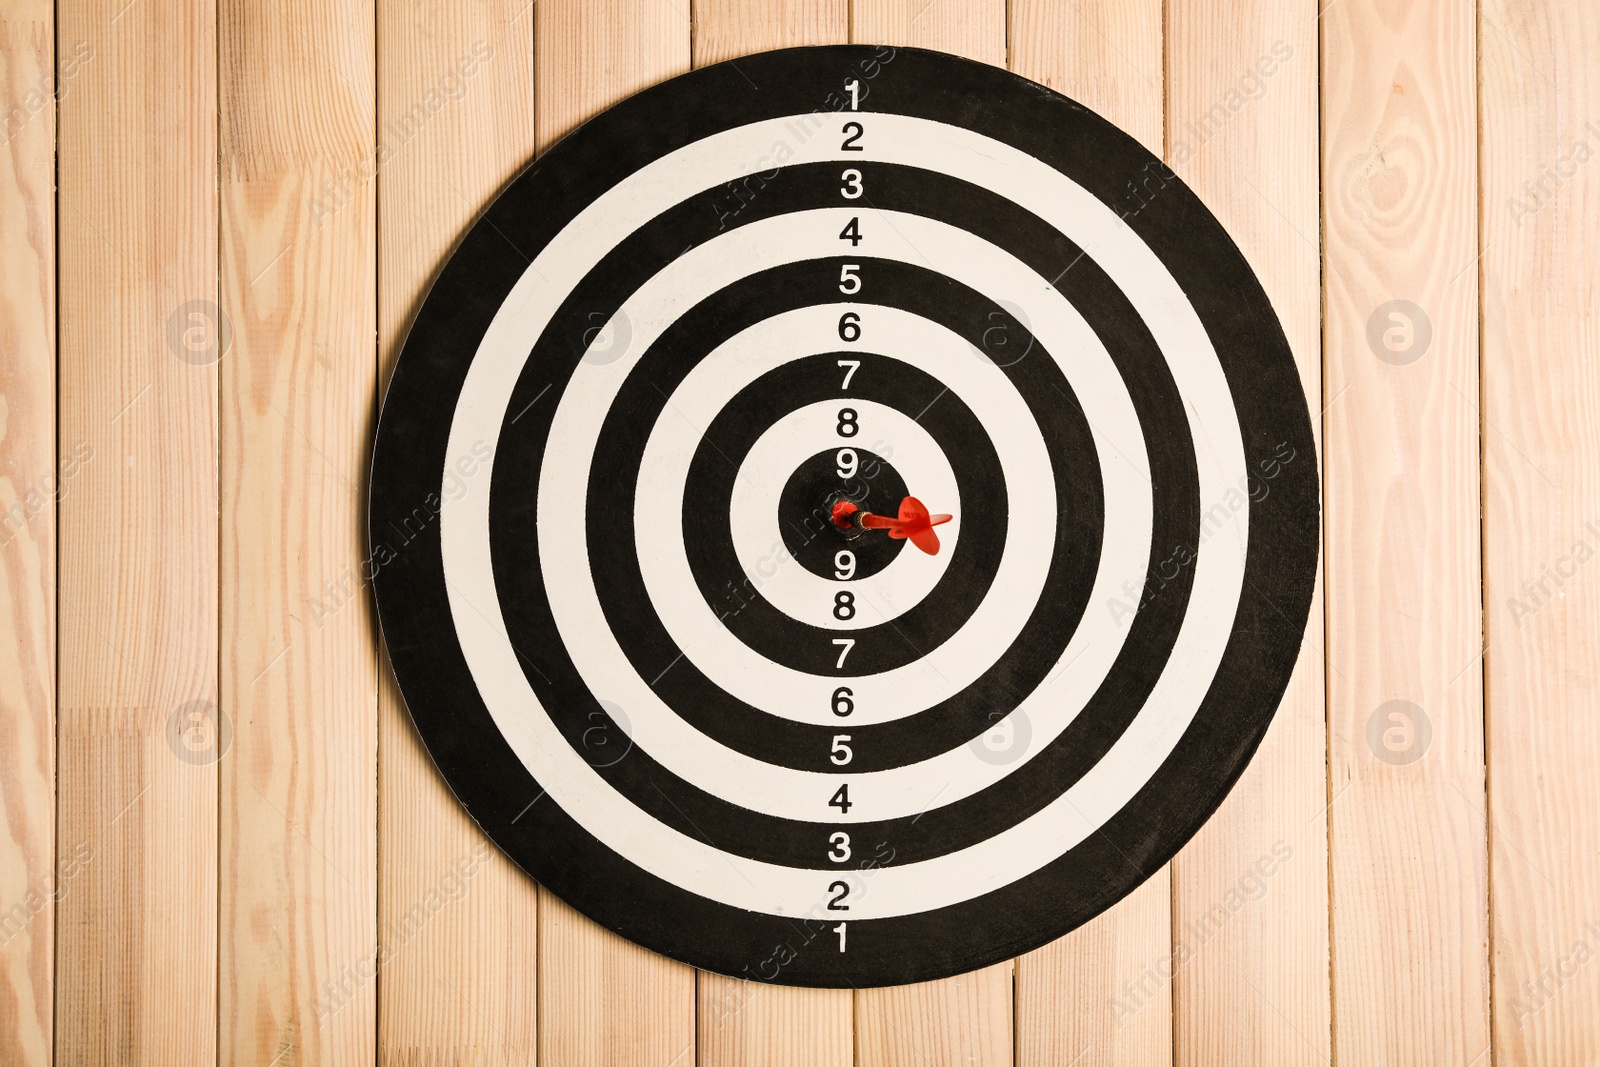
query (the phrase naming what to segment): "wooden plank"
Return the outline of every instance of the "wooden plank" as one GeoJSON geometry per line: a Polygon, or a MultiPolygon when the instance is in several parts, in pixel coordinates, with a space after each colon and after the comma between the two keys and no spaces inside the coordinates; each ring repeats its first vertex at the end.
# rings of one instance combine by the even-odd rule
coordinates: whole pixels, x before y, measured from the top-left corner
{"type": "Polygon", "coordinates": [[[852,994],[847,990],[809,989],[736,979],[701,971],[698,977],[697,1062],[703,1067],[734,1067],[751,1064],[798,1067],[848,1065],[854,1063],[852,994]]]}
{"type": "MultiPolygon", "coordinates": [[[[856,995],[856,1054],[859,1065],[1011,1064],[1013,1060],[1013,967],[1010,961],[944,981],[859,991],[856,995]]],[[[900,45],[938,49],[1002,67],[1007,62],[1005,0],[978,0],[968,3],[929,3],[925,0],[856,0],[852,5],[851,40],[857,43],[900,45]]]]}
{"type": "Polygon", "coordinates": [[[851,6],[851,39],[854,43],[901,45],[934,49],[1003,67],[1007,60],[1007,29],[1006,0],[967,0],[957,3],[940,0],[854,0],[851,6]]]}
{"type": "Polygon", "coordinates": [[[59,674],[58,855],[83,854],[85,864],[58,906],[57,1059],[70,1064],[196,1064],[215,1060],[216,1010],[217,759],[225,758],[225,709],[217,710],[217,366],[221,353],[217,298],[216,49],[214,4],[192,0],[130,5],[123,0],[62,0],[57,10],[62,53],[85,57],[59,104],[59,440],[89,443],[94,455],[59,502],[59,674]]]}
{"type": "MultiPolygon", "coordinates": [[[[540,1062],[550,1064],[662,1065],[692,1062],[695,1057],[696,981],[694,970],[645,950],[599,927],[550,893],[540,891],[540,1062]]],[[[691,32],[689,0],[648,0],[623,6],[573,0],[542,0],[536,8],[537,133],[543,151],[587,118],[636,91],[687,70],[690,63],[691,32]]]]}
{"type": "MultiPolygon", "coordinates": [[[[1172,986],[1174,1059],[1178,1065],[1237,1061],[1285,1064],[1327,1063],[1330,1057],[1326,754],[1323,604],[1318,589],[1292,684],[1260,749],[1225,803],[1172,865],[1174,950],[1185,949],[1172,986]]],[[[1297,360],[1315,423],[1320,423],[1319,267],[1317,28],[1314,6],[1262,0],[1171,0],[1167,7],[1168,162],[1223,222],[1245,253],[1277,310],[1297,360]]]]}
{"type": "Polygon", "coordinates": [[[1144,144],[1152,152],[1161,156],[1164,145],[1164,66],[1162,4],[1157,0],[1118,3],[1113,0],[1076,0],[1068,5],[1041,0],[1012,0],[1010,7],[1010,64],[1012,71],[1053,88],[1092,109],[1144,144]]]}
{"type": "Polygon", "coordinates": [[[1330,809],[1335,1046],[1341,1059],[1356,1063],[1479,1062],[1489,1045],[1488,891],[1484,817],[1478,420],[1474,387],[1478,377],[1476,26],[1472,8],[1443,0],[1397,7],[1379,0],[1341,0],[1322,15],[1322,76],[1326,380],[1326,468],[1329,772],[1336,803],[1330,809]]]}
{"type": "Polygon", "coordinates": [[[0,150],[0,710],[0,952],[0,1062],[28,1067],[50,1063],[53,1040],[54,898],[68,889],[81,860],[68,853],[57,870],[55,848],[55,576],[56,504],[85,460],[68,448],[57,468],[55,392],[56,352],[54,169],[56,83],[53,3],[38,1],[14,5],[0,23],[0,112],[4,117],[4,143],[0,150]]]}
{"type": "MultiPolygon", "coordinates": [[[[379,1062],[383,1064],[526,1064],[537,1052],[537,887],[492,846],[455,800],[422,747],[386,665],[380,670],[379,759],[379,1062]]],[[[377,6],[378,144],[375,166],[358,174],[357,182],[377,180],[380,380],[386,379],[419,301],[454,244],[486,203],[534,155],[532,10],[525,0],[442,5],[416,0],[380,0],[377,6]]]]}
{"type": "Polygon", "coordinates": [[[1600,803],[1594,785],[1600,730],[1594,711],[1600,700],[1600,578],[1592,561],[1600,544],[1600,318],[1596,302],[1600,239],[1600,76],[1593,59],[1600,46],[1600,20],[1593,5],[1576,0],[1517,3],[1488,0],[1481,6],[1482,254],[1482,399],[1464,381],[1462,406],[1481,405],[1484,464],[1484,529],[1493,958],[1494,1054],[1499,1065],[1591,1062],[1600,1057],[1600,986],[1593,958],[1600,943],[1600,803]]]}
{"type": "Polygon", "coordinates": [[[856,1063],[863,1065],[1003,1065],[1013,1063],[1013,987],[1011,963],[1007,962],[940,981],[856,991],[856,1063]]]}
{"type": "MultiPolygon", "coordinates": [[[[1015,981],[1017,1061],[1018,1065],[1073,1064],[1077,1067],[1131,1063],[1170,1063],[1172,1051],[1170,973],[1171,947],[1170,867],[1163,867],[1118,905],[1067,936],[1016,961],[1015,981]]],[[[1107,117],[1159,156],[1164,148],[1162,0],[1087,0],[1069,5],[1043,0],[1014,0],[1010,6],[1011,67],[1014,71],[1066,94],[1107,117]]]]}
{"type": "MultiPolygon", "coordinates": [[[[849,991],[777,986],[702,971],[697,977],[697,1062],[703,1067],[759,1063],[774,1067],[847,1065],[853,1063],[853,1003],[849,991]]],[[[692,59],[696,67],[775,48],[848,42],[848,0],[704,0],[695,7],[692,59]]]]}
{"type": "Polygon", "coordinates": [[[221,365],[221,694],[234,723],[232,758],[220,763],[219,1061],[225,1064],[299,1063],[370,1064],[375,1059],[377,675],[370,613],[361,605],[365,459],[375,385],[375,216],[372,183],[358,184],[336,208],[322,191],[372,161],[374,124],[373,11],[370,0],[241,0],[220,6],[221,304],[232,326],[232,349],[221,365]]]}
{"type": "Polygon", "coordinates": [[[700,67],[743,55],[779,48],[847,43],[849,39],[849,0],[699,0],[694,6],[692,57],[694,66],[700,67]]]}
{"type": "Polygon", "coordinates": [[[695,1058],[696,1019],[695,970],[647,950],[595,924],[548,891],[541,891],[539,912],[541,939],[539,963],[541,1023],[538,1060],[546,1064],[640,1065],[644,1067],[692,1063],[695,1058]]]}

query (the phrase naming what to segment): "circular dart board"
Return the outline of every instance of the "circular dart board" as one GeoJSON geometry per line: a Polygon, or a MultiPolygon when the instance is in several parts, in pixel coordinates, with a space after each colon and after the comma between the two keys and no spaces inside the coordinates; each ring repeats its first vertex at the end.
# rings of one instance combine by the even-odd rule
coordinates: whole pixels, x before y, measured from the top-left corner
{"type": "Polygon", "coordinates": [[[419,733],[460,801],[499,847],[543,885],[606,927],[668,956],[726,974],[799,985],[869,986],[938,978],[1008,958],[1055,938],[1115,903],[1165,863],[1219,805],[1258,745],[1290,680],[1313,592],[1320,498],[1311,423],[1291,351],[1261,285],[1222,227],[1175,175],[1138,143],[1080,105],[1005,71],[924,50],[831,46],[774,52],[702,69],[642,92],[583,126],[518,176],[464,237],[419,311],[387,393],[375,448],[370,511],[373,582],[392,663],[419,733]]]}

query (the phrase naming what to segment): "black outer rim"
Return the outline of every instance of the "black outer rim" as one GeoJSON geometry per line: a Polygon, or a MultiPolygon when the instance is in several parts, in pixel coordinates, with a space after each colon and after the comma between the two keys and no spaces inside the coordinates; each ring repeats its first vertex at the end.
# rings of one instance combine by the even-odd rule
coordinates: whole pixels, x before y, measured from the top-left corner
{"type": "Polygon", "coordinates": [[[704,68],[642,92],[581,127],[511,182],[463,239],[420,308],[389,386],[374,449],[369,517],[372,551],[367,567],[399,684],[420,734],[450,787],[492,840],[543,884],[596,921],[658,952],[720,973],[797,985],[897,984],[946,977],[1015,956],[1061,936],[1127,894],[1175,854],[1220,804],[1262,740],[1290,679],[1308,618],[1320,539],[1320,500],[1310,415],[1287,340],[1256,275],[1198,198],[1138,143],[1080,105],[1004,70],[925,50],[834,46],[777,51],[704,68]],[[1217,350],[1240,416],[1248,471],[1269,489],[1251,502],[1247,578],[1222,665],[1176,750],[1129,803],[1087,840],[1033,874],[992,893],[935,912],[852,924],[851,955],[843,968],[822,923],[752,914],[687,894],[604,849],[541,792],[498,733],[470,682],[459,648],[437,620],[448,619],[440,573],[438,517],[444,472],[424,477],[417,456],[444,455],[436,397],[458,393],[467,361],[504,294],[529,261],[520,247],[540,248],[572,214],[647,160],[716,129],[818,108],[829,111],[851,75],[868,80],[863,112],[892,111],[977,127],[1066,173],[1115,210],[1158,254],[1191,299],[1217,350]],[[1134,213],[1122,204],[1122,178],[1158,166],[1167,184],[1134,213]]]}

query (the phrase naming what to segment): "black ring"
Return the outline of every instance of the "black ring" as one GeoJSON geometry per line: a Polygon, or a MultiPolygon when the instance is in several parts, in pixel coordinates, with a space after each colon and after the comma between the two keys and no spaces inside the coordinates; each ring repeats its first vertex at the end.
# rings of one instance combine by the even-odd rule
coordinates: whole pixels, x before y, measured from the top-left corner
{"type": "MultiPolygon", "coordinates": [[[[987,523],[975,523],[947,550],[953,553],[938,583],[920,602],[892,620],[838,632],[797,621],[765,599],[756,580],[741,586],[739,610],[725,615],[722,623],[759,656],[801,672],[822,676],[838,675],[834,636],[855,639],[848,676],[879,673],[907,665],[933,652],[966,623],[989,592],[1009,536],[1008,497],[997,454],[976,416],[953,394],[941,396],[941,383],[916,367],[866,350],[850,352],[861,363],[849,399],[875,401],[920,421],[940,447],[955,476],[963,513],[989,516],[987,523]]],[[[688,472],[689,493],[708,508],[713,524],[685,542],[690,567],[708,604],[717,611],[717,595],[729,583],[740,584],[745,573],[735,550],[729,510],[737,471],[762,432],[790,410],[823,400],[840,400],[834,374],[836,354],[826,353],[785,364],[744,388],[707,427],[688,472]]],[[[861,539],[899,545],[878,532],[861,539]]],[[[604,534],[591,521],[591,545],[604,534]]],[[[901,501],[881,501],[894,515],[901,501]]]]}
{"type": "MultiPolygon", "coordinates": [[[[491,206],[448,263],[418,316],[390,386],[375,450],[371,508],[372,574],[391,660],[418,728],[449,783],[489,836],[550,889],[608,927],[678,959],[729,974],[802,985],[871,985],[937,978],[1007,958],[1051,940],[1114,903],[1165,862],[1218,806],[1261,740],[1291,674],[1310,607],[1318,545],[1318,488],[1310,420],[1291,353],[1259,283],[1218,222],[1147,150],[1085,109],[1005,71],[915,50],[836,47],[770,53],[692,72],[614,107],[548,153],[491,206]],[[815,920],[746,911],[679,888],[613,853],[542,792],[500,734],[482,701],[449,624],[438,537],[446,448],[454,404],[477,343],[529,261],[582,208],[640,167],[685,144],[746,123],[844,106],[841,83],[852,77],[869,90],[861,118],[889,111],[975,128],[1062,171],[1119,214],[1173,275],[1212,338],[1239,415],[1248,474],[1269,491],[1248,493],[1250,537],[1241,601],[1228,620],[1229,641],[1192,724],[1165,762],[1097,832],[1033,873],[983,896],[903,917],[850,922],[850,952],[838,952],[832,930],[837,917],[815,920]],[[1123,201],[1126,183],[1155,167],[1165,180],[1158,195],[1130,211],[1123,201]]],[[[706,195],[703,206],[719,220],[748,206],[724,191],[706,195]]],[[[853,866],[901,863],[899,854],[864,843],[853,866]]],[[[1185,423],[1161,428],[1182,436],[1185,423]]]]}
{"type": "MultiPolygon", "coordinates": [[[[773,294],[817,292],[819,280],[837,276],[837,262],[822,260],[797,263],[749,276],[687,310],[642,357],[612,405],[596,447],[589,488],[589,553],[597,591],[619,643],[666,703],[699,730],[740,751],[755,747],[764,759],[813,770],[853,773],[913,762],[968,742],[993,725],[995,711],[1008,712],[1054,667],[1073,627],[1025,633],[978,682],[930,710],[890,723],[850,728],[861,756],[850,767],[836,768],[825,762],[834,728],[794,722],[753,710],[713,686],[667,635],[650,607],[633,553],[632,490],[646,437],[672,392],[705,353],[739,330],[776,312],[773,294]]],[[[1048,749],[986,791],[911,817],[855,824],[855,830],[893,841],[903,862],[925,859],[968,846],[1035,812],[1084,773],[1123,730],[1138,706],[1128,695],[1152,684],[1158,672],[1125,646],[1099,694],[1048,749]]],[[[525,548],[536,539],[537,456],[551,410],[522,415],[503,429],[492,500],[491,535],[507,625],[516,648],[545,650],[525,671],[551,717],[575,746],[597,710],[558,642],[525,548]]],[[[679,833],[695,833],[738,855],[794,867],[819,865],[819,824],[758,815],[671,776],[644,748],[635,746],[629,759],[601,771],[608,784],[679,833]]],[[[1062,510],[1098,529],[1098,466],[1086,427],[1054,360],[1041,348],[1037,359],[1014,362],[1006,374],[1050,383],[1055,395],[1036,386],[1021,391],[1036,404],[1071,404],[1040,422],[1063,429],[1076,421],[1081,431],[1046,438],[1061,496],[1077,475],[1091,480],[1062,510]],[[1084,441],[1074,456],[1065,441],[1084,441]]],[[[983,322],[977,293],[911,265],[871,260],[871,276],[909,272],[907,309],[954,325],[983,322]]],[[[1185,574],[1135,618],[1128,644],[1137,651],[1141,638],[1167,624],[1176,629],[1187,592],[1185,574]]],[[[1175,502],[1192,493],[1192,455],[1180,439],[1168,444],[1169,459],[1152,456],[1152,472],[1175,502]]],[[[1075,561],[1065,548],[1075,540],[1062,525],[1046,592],[1075,561]]],[[[1159,355],[1149,342],[1132,347],[1144,381],[1160,380],[1159,355]]],[[[525,412],[544,387],[525,372],[508,410],[525,412]]],[[[1092,582],[1095,556],[1080,562],[1079,603],[1092,582]]],[[[615,255],[628,266],[649,262],[624,242],[615,255]]],[[[1097,315],[1117,306],[1110,292],[1087,302],[1097,315]]],[[[553,327],[534,349],[533,368],[540,353],[561,343],[553,327]]],[[[1098,270],[1082,262],[1071,284],[1088,285],[1098,270]]],[[[580,285],[573,298],[597,306],[592,292],[580,285]]],[[[614,277],[604,261],[590,277],[607,281],[614,277]]],[[[1197,509],[1190,508],[1190,535],[1198,526],[1197,509]]],[[[1145,427],[1165,421],[1147,413],[1145,427]]],[[[1075,541],[1098,544],[1098,533],[1075,541]]]]}

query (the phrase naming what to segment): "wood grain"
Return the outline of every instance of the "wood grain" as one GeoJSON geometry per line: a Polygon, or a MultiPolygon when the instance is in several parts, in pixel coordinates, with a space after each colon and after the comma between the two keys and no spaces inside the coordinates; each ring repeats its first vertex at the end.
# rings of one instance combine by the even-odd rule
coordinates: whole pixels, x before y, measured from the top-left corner
{"type": "MultiPolygon", "coordinates": [[[[836,1067],[853,1063],[853,1000],[848,990],[810,989],[773,985],[700,971],[697,980],[697,1062],[704,1067],[724,1067],[757,1063],[783,1067],[836,1067]]],[[[698,67],[752,53],[784,47],[847,43],[849,0],[700,0],[694,7],[693,63],[698,67]]]]}
{"type": "Polygon", "coordinates": [[[696,0],[694,7],[692,57],[694,66],[700,67],[744,55],[778,48],[847,43],[849,39],[849,0],[696,0]]]}
{"type": "Polygon", "coordinates": [[[745,1064],[805,1067],[853,1064],[854,1060],[852,995],[849,990],[811,989],[775,985],[700,972],[698,981],[697,1062],[702,1067],[734,1067],[745,1064]]]}
{"type": "Polygon", "coordinates": [[[541,952],[539,957],[541,1026],[538,1055],[541,1063],[613,1065],[640,1065],[646,1067],[694,1062],[696,1054],[695,970],[629,942],[587,919],[548,891],[540,891],[541,952]]]}
{"type": "Polygon", "coordinates": [[[1600,696],[1600,574],[1593,559],[1600,544],[1600,322],[1596,299],[1600,241],[1600,76],[1593,59],[1600,44],[1600,11],[1580,0],[1487,1],[1481,6],[1482,254],[1482,398],[1466,393],[1482,410],[1488,733],[1495,1058],[1500,1065],[1595,1062],[1600,1054],[1600,800],[1595,789],[1600,730],[1594,711],[1600,696]]]}
{"type": "MultiPolygon", "coordinates": [[[[1170,961],[1172,957],[1170,868],[1165,866],[1119,904],[1063,938],[1015,961],[1016,1059],[1017,1065],[1171,1063],[1172,1051],[1170,961]]],[[[1013,0],[1010,6],[1011,69],[1091,107],[1160,156],[1164,139],[1162,4],[1159,0],[1086,0],[1065,4],[1047,0],[1013,0]]]]}
{"type": "MultiPolygon", "coordinates": [[[[856,992],[856,1062],[866,1065],[1010,1064],[1012,1060],[1013,1002],[1013,965],[1008,961],[961,977],[935,982],[856,992]]],[[[1006,62],[1006,5],[1004,0],[976,0],[962,4],[945,0],[853,0],[851,38],[856,43],[934,48],[1003,67],[1006,62]]]]}
{"type": "Polygon", "coordinates": [[[68,889],[75,864],[55,870],[55,624],[56,500],[67,490],[81,460],[56,468],[56,344],[54,176],[55,108],[54,9],[49,1],[14,5],[0,21],[0,111],[4,117],[4,143],[0,150],[0,816],[0,1062],[26,1067],[50,1063],[53,1040],[54,898],[68,889]]]}
{"type": "Polygon", "coordinates": [[[851,7],[851,39],[854,43],[900,45],[940,50],[997,66],[1007,65],[1007,0],[853,0],[851,7]]]}
{"type": "MultiPolygon", "coordinates": [[[[378,1040],[381,1065],[526,1064],[537,1051],[537,887],[488,842],[445,785],[417,736],[386,663],[380,671],[379,759],[378,1040]]],[[[433,0],[380,0],[377,7],[378,151],[358,181],[376,182],[378,205],[378,320],[381,382],[386,381],[418,304],[447,255],[484,205],[534,155],[532,7],[524,0],[451,4],[433,0]]]]}
{"type": "Polygon", "coordinates": [[[1398,7],[1378,0],[1341,0],[1322,15],[1325,249],[1325,359],[1328,396],[1326,458],[1329,771],[1335,803],[1330,809],[1335,1042],[1341,1060],[1360,1063],[1474,1063],[1489,1047],[1488,892],[1484,818],[1478,420],[1474,384],[1478,378],[1475,21],[1471,8],[1443,1],[1398,7]]]}
{"type": "Polygon", "coordinates": [[[59,504],[59,673],[58,856],[80,857],[81,869],[58,907],[57,1059],[67,1064],[187,1065],[216,1059],[217,767],[228,709],[217,709],[217,365],[221,350],[217,298],[216,46],[214,5],[193,0],[127,5],[125,0],[62,0],[57,9],[60,52],[83,57],[58,110],[59,340],[59,441],[92,454],[59,504]]]}
{"type": "Polygon", "coordinates": [[[1164,145],[1164,58],[1162,6],[1160,0],[1119,3],[1109,0],[1011,0],[1009,7],[1010,68],[1017,73],[1065,94],[1114,123],[1159,157],[1164,145]]]}
{"type": "MultiPolygon", "coordinates": [[[[696,972],[624,940],[588,920],[548,892],[540,892],[540,1060],[544,1063],[630,1065],[645,1067],[692,1062],[696,1056],[696,972]]],[[[647,0],[621,7],[578,0],[541,0],[536,9],[537,132],[542,151],[587,118],[640,89],[689,69],[692,30],[688,0],[647,0]]]]}
{"type": "MultiPolygon", "coordinates": [[[[1331,1058],[1326,811],[1327,806],[1323,604],[1319,584],[1294,678],[1261,747],[1225,803],[1172,864],[1174,949],[1185,948],[1173,980],[1173,1038],[1177,1065],[1244,1061],[1286,1065],[1325,1063],[1331,1058]]],[[[1313,7],[1260,0],[1170,0],[1167,7],[1168,162],[1220,219],[1247,257],[1271,298],[1297,360],[1315,425],[1320,423],[1321,395],[1317,98],[1317,29],[1313,7]]],[[[1289,462],[1318,462],[1307,455],[1289,462]]]]}
{"type": "Polygon", "coordinates": [[[234,345],[221,366],[221,693],[234,722],[233,751],[220,766],[219,1060],[223,1064],[303,1063],[372,1064],[376,1048],[376,798],[377,694],[375,637],[363,598],[364,461],[375,387],[375,216],[372,184],[340,185],[373,157],[373,9],[369,0],[239,0],[221,7],[221,287],[234,345]]]}

